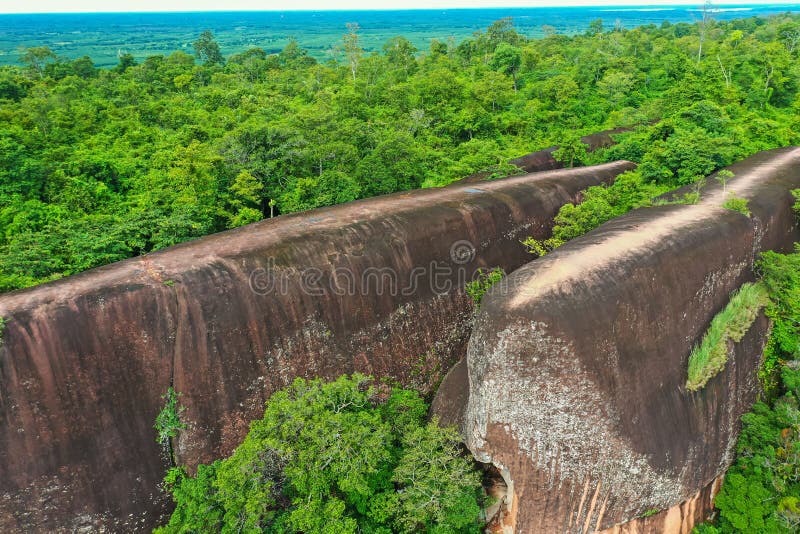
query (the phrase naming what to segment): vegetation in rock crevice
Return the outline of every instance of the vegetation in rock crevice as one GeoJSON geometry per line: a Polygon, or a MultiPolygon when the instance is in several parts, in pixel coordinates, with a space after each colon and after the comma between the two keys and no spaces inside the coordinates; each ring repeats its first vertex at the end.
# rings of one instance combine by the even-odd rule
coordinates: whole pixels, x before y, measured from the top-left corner
{"type": "Polygon", "coordinates": [[[505,278],[506,274],[502,268],[496,267],[489,270],[478,269],[476,273],[475,279],[467,283],[465,287],[466,293],[472,300],[476,308],[479,308],[484,295],[494,286],[505,278]]]}
{"type": "Polygon", "coordinates": [[[689,391],[696,391],[705,386],[708,381],[719,373],[724,368],[727,361],[731,343],[739,343],[749,329],[761,310],[768,302],[767,290],[761,283],[755,284],[745,284],[731,296],[730,300],[726,307],[713,318],[710,325],[701,342],[692,349],[688,362],[688,375],[686,387],[689,391]]]}
{"type": "Polygon", "coordinates": [[[522,241],[522,244],[528,252],[536,257],[541,257],[551,252],[565,243],[563,239],[556,237],[552,237],[540,240],[538,240],[532,237],[528,237],[522,241]]]}
{"type": "Polygon", "coordinates": [[[184,430],[186,425],[181,416],[185,409],[178,401],[180,394],[170,386],[167,391],[162,397],[166,401],[156,418],[154,427],[157,433],[156,440],[163,448],[164,452],[172,466],[176,466],[176,460],[174,452],[173,440],[178,436],[179,431],[184,430]]]}

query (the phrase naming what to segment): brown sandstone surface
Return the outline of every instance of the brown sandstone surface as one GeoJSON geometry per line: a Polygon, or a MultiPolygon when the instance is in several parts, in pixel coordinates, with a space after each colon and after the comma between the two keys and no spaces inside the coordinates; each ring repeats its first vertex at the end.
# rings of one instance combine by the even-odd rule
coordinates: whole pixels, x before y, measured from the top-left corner
{"type": "Polygon", "coordinates": [[[226,455],[243,439],[250,421],[261,416],[263,404],[270,394],[296,377],[333,377],[356,371],[395,379],[430,393],[444,374],[465,352],[473,310],[462,288],[477,267],[501,266],[510,271],[530,259],[518,241],[528,236],[548,237],[556,211],[587,187],[609,181],[634,165],[622,163],[516,177],[488,183],[402,193],[268,220],[26,290],[0,295],[0,315],[6,324],[0,347],[0,531],[127,531],[150,528],[162,520],[170,505],[158,486],[167,465],[155,440],[153,423],[162,403],[161,396],[172,383],[187,408],[184,417],[189,425],[175,445],[179,461],[190,466],[226,455]]]}
{"type": "MultiPolygon", "coordinates": [[[[736,176],[724,191],[711,178],[700,203],[640,209],[612,221],[516,271],[484,297],[469,344],[466,373],[456,373],[442,385],[443,391],[469,387],[469,398],[462,426],[470,450],[479,460],[492,463],[504,474],[516,515],[514,530],[523,534],[562,532],[686,532],[710,510],[714,484],[731,462],[742,414],[749,410],[758,392],[757,371],[770,326],[762,313],[741,342],[730,346],[728,365],[699,392],[685,390],[687,362],[692,345],[699,341],[715,314],[727,304],[731,292],[754,278],[752,267],[758,253],[765,250],[789,250],[798,237],[790,190],[800,187],[800,147],[761,153],[730,167],[736,176]],[[749,200],[752,218],[721,207],[730,192],[749,200]],[[651,509],[666,511],[649,518],[640,517],[651,509]],[[466,375],[467,383],[450,383],[466,375]]],[[[450,420],[458,421],[457,408],[448,406],[450,420]]]]}
{"type": "MultiPolygon", "coordinates": [[[[545,149],[533,152],[509,161],[511,165],[518,167],[521,171],[529,173],[553,170],[562,168],[565,166],[554,158],[553,153],[558,150],[559,146],[554,146],[545,149]]],[[[630,128],[616,128],[581,137],[581,142],[587,145],[587,152],[592,152],[602,148],[609,147],[617,143],[611,135],[629,132],[630,128]]],[[[484,183],[493,173],[489,171],[480,171],[455,182],[453,185],[461,185],[469,183],[484,183]]]]}

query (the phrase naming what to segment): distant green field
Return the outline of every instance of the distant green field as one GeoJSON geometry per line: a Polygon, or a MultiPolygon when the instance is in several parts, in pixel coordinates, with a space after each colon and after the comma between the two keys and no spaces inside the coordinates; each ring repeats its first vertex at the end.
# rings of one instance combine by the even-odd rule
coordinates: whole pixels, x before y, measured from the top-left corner
{"type": "MultiPolygon", "coordinates": [[[[212,29],[226,56],[256,46],[276,53],[294,38],[317,59],[335,58],[347,22],[357,22],[361,27],[362,46],[369,51],[378,50],[391,37],[403,35],[421,50],[427,49],[432,39],[460,41],[501,18],[512,17],[519,32],[529,37],[541,36],[543,24],[551,26],[560,33],[572,34],[584,31],[592,20],[600,18],[610,27],[617,24],[628,28],[649,24],[696,22],[700,14],[693,5],[655,8],[619,7],[476,9],[408,11],[244,12],[0,15],[0,65],[17,63],[20,48],[46,45],[61,55],[71,58],[89,55],[98,66],[108,67],[117,63],[118,52],[127,52],[140,59],[150,55],[168,54],[176,50],[192,51],[191,43],[202,30],[212,29]]],[[[761,16],[800,10],[798,3],[728,6],[714,14],[719,20],[750,16],[761,16]]]]}

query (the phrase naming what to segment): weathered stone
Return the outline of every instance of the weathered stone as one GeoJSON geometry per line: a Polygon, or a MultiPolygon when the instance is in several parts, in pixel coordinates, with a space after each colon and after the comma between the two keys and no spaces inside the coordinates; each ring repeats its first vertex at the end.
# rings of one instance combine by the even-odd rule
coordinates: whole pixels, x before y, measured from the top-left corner
{"type": "Polygon", "coordinates": [[[645,513],[643,516],[599,532],[598,534],[691,534],[696,525],[706,520],[713,509],[714,499],[721,487],[724,477],[718,477],[687,500],[666,510],[662,510],[652,515],[645,513]]]}
{"type": "MultiPolygon", "coordinates": [[[[553,155],[560,147],[555,146],[533,152],[509,161],[511,165],[518,167],[521,171],[529,173],[553,170],[563,168],[563,164],[555,159],[553,155]]],[[[612,135],[631,131],[627,128],[616,128],[581,137],[581,142],[587,145],[587,152],[591,153],[601,148],[606,148],[617,144],[612,135]]],[[[486,181],[493,173],[488,171],[480,171],[457,181],[452,185],[463,185],[469,183],[480,183],[486,181]]]]}
{"type": "Polygon", "coordinates": [[[429,393],[448,369],[465,354],[473,309],[462,287],[478,267],[500,266],[512,270],[530,259],[518,241],[527,236],[548,237],[556,211],[589,186],[611,181],[634,164],[622,162],[602,166],[516,177],[485,184],[402,193],[265,221],[26,290],[0,295],[0,315],[6,324],[0,349],[0,531],[109,530],[114,532],[149,528],[162,520],[170,505],[157,487],[167,466],[155,441],[153,423],[169,384],[179,391],[189,426],[175,443],[178,460],[190,466],[226,455],[244,438],[250,421],[261,416],[265,399],[297,377],[333,377],[356,371],[394,378],[429,393]]]}
{"type": "Polygon", "coordinates": [[[450,370],[445,376],[435,394],[430,411],[432,415],[438,418],[440,425],[462,429],[464,421],[464,410],[467,404],[469,396],[468,373],[466,358],[462,358],[450,370]]]}
{"type": "MultiPolygon", "coordinates": [[[[685,390],[689,349],[700,340],[713,317],[727,304],[731,292],[753,278],[752,266],[757,254],[765,250],[788,250],[798,238],[790,190],[800,187],[800,147],[762,153],[730,167],[736,176],[724,192],[712,177],[700,203],[641,209],[614,220],[512,273],[504,284],[485,295],[469,344],[467,360],[470,394],[463,426],[469,448],[479,460],[494,463],[505,475],[518,533],[587,532],[609,528],[636,519],[649,510],[667,510],[686,502],[724,473],[731,461],[740,426],[740,416],[750,408],[758,392],[757,371],[770,325],[762,313],[741,342],[731,345],[727,367],[696,394],[685,390]],[[721,207],[729,192],[748,199],[752,218],[721,207]]],[[[710,498],[700,503],[708,509],[710,498]]]]}

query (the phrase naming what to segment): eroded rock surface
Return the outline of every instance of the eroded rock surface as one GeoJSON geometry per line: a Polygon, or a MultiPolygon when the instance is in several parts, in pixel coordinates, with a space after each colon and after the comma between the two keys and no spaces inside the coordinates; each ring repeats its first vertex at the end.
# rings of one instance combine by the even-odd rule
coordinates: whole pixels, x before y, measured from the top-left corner
{"type": "Polygon", "coordinates": [[[655,509],[650,510],[641,517],[599,532],[599,534],[692,534],[694,527],[708,518],[708,514],[713,508],[714,499],[721,488],[723,477],[718,477],[708,485],[686,500],[668,509],[654,513],[655,509]]]}
{"type": "MultiPolygon", "coordinates": [[[[518,167],[521,171],[529,173],[553,170],[563,168],[564,164],[556,160],[553,155],[560,147],[555,146],[533,152],[509,161],[511,165],[518,167]]],[[[587,146],[587,152],[591,153],[599,149],[612,146],[617,143],[611,136],[630,131],[630,128],[616,128],[581,137],[581,142],[587,146]]],[[[451,185],[463,185],[469,183],[479,183],[484,182],[494,174],[490,171],[480,171],[455,182],[451,185]]]]}
{"type": "Polygon", "coordinates": [[[0,315],[6,323],[0,348],[0,532],[146,529],[161,521],[169,506],[158,486],[167,466],[154,439],[153,423],[169,384],[181,393],[188,427],[175,445],[179,461],[190,466],[226,455],[244,438],[250,421],[261,416],[265,399],[296,377],[334,377],[355,371],[396,378],[423,391],[432,391],[444,373],[465,353],[473,312],[462,287],[478,267],[500,266],[512,270],[530,259],[518,241],[529,235],[547,237],[558,209],[587,187],[609,181],[634,164],[623,162],[603,166],[516,177],[485,184],[397,194],[265,221],[27,290],[0,295],[0,315]]]}
{"type": "MultiPolygon", "coordinates": [[[[693,499],[723,473],[731,462],[741,415],[751,407],[758,390],[757,370],[770,326],[765,316],[759,316],[741,342],[731,346],[727,367],[696,394],[684,389],[690,347],[700,340],[714,315],[728,303],[730,293],[753,278],[752,265],[760,250],[788,250],[798,238],[790,190],[800,187],[800,147],[762,153],[729,168],[735,175],[724,194],[719,185],[708,186],[700,203],[641,209],[614,220],[512,273],[504,284],[490,291],[484,298],[469,344],[467,359],[469,398],[463,426],[468,446],[479,460],[497,465],[512,490],[517,533],[586,532],[607,529],[633,520],[651,510],[667,510],[693,499]],[[721,207],[729,192],[748,199],[752,218],[721,207]]],[[[699,499],[706,509],[711,499],[699,499]]],[[[696,509],[684,517],[697,518],[696,509]]]]}

